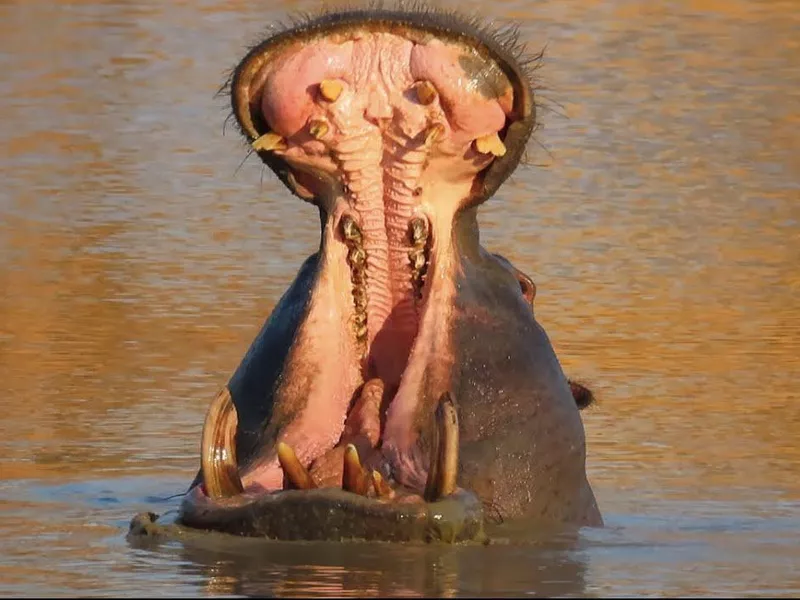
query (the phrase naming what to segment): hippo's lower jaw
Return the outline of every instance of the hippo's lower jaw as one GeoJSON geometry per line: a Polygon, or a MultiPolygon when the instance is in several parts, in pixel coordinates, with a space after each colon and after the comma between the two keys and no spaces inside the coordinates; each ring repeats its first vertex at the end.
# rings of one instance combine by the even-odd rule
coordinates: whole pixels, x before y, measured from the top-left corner
{"type": "MultiPolygon", "coordinates": [[[[395,541],[479,541],[483,539],[483,506],[474,494],[456,488],[458,461],[458,420],[452,400],[444,394],[435,413],[430,465],[427,472],[425,488],[418,493],[401,485],[391,486],[377,469],[364,469],[355,443],[335,447],[321,461],[336,474],[325,478],[313,477],[286,443],[279,441],[276,452],[283,475],[285,490],[267,491],[255,483],[244,489],[235,460],[236,411],[227,389],[217,396],[208,412],[203,433],[201,460],[202,483],[193,487],[184,497],[180,512],[180,522],[191,527],[221,531],[241,535],[287,540],[338,540],[353,539],[395,541]],[[341,481],[341,487],[317,488],[318,481],[341,481]],[[341,466],[338,472],[328,457],[341,458],[341,466]]],[[[383,459],[378,449],[369,453],[369,461],[385,470],[389,463],[383,459]]]]}
{"type": "Polygon", "coordinates": [[[483,508],[474,494],[459,491],[437,502],[384,502],[337,489],[290,490],[268,494],[247,493],[228,499],[212,501],[196,488],[184,500],[181,510],[181,523],[192,527],[219,531],[239,535],[285,540],[317,540],[334,541],[357,540],[401,542],[406,541],[446,542],[483,541],[485,537],[483,526],[483,508]]]}
{"type": "Polygon", "coordinates": [[[476,207],[491,195],[517,164],[535,120],[532,87],[520,65],[514,36],[498,43],[486,30],[447,14],[417,9],[410,11],[371,10],[329,14],[277,34],[252,50],[237,67],[230,83],[234,117],[253,148],[295,194],[319,206],[322,229],[320,252],[308,259],[226,387],[211,405],[203,432],[201,475],[182,503],[180,522],[195,527],[284,539],[475,539],[481,536],[482,506],[489,505],[504,516],[537,516],[549,521],[598,524],[600,517],[586,479],[583,427],[569,386],[547,338],[530,311],[534,286],[506,261],[486,252],[479,244],[476,207]]]}

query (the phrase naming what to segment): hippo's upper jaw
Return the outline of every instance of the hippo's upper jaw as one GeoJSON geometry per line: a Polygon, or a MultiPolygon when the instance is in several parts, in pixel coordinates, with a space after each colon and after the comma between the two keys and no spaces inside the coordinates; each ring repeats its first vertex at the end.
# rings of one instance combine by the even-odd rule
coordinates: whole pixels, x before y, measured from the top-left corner
{"type": "Polygon", "coordinates": [[[180,516],[183,524],[244,534],[293,539],[468,539],[480,536],[482,507],[489,504],[506,516],[534,515],[552,521],[593,524],[601,521],[585,475],[584,433],[578,411],[555,355],[523,294],[533,286],[505,261],[485,252],[479,244],[475,207],[491,195],[517,165],[535,121],[532,87],[518,60],[514,35],[505,43],[474,24],[432,10],[397,11],[367,10],[328,14],[279,33],[254,48],[237,67],[230,83],[234,116],[254,150],[295,194],[319,206],[322,232],[320,250],[305,263],[226,387],[212,404],[204,426],[201,475],[184,500],[180,516]]]}

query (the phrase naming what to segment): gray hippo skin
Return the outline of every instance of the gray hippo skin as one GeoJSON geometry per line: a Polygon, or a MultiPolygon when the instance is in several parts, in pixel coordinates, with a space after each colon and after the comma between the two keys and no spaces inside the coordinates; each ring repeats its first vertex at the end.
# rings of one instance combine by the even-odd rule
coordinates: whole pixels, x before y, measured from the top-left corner
{"type": "MultiPolygon", "coordinates": [[[[527,60],[513,30],[497,32],[474,21],[424,8],[408,10],[359,10],[329,13],[294,24],[254,47],[236,67],[228,83],[235,120],[250,146],[296,196],[319,207],[321,228],[320,250],[305,261],[237,369],[209,408],[203,432],[200,472],[181,503],[178,524],[189,528],[279,539],[461,540],[482,540],[487,519],[521,519],[548,525],[599,526],[603,523],[585,471],[585,437],[579,410],[592,400],[589,390],[567,380],[544,330],[533,317],[534,283],[507,261],[480,246],[477,211],[517,166],[535,124],[535,105],[530,75],[535,60],[527,60]]],[[[154,517],[135,518],[131,531],[146,532],[154,517]]]]}

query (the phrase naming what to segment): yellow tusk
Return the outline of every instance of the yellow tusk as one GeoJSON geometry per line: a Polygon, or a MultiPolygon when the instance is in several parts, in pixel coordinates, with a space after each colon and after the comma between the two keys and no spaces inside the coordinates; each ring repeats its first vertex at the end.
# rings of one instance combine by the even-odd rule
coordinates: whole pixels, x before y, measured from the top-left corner
{"type": "Polygon", "coordinates": [[[343,465],[343,469],[342,486],[343,490],[361,495],[366,496],[372,484],[372,480],[370,474],[365,471],[361,464],[356,447],[352,444],[347,444],[345,451],[343,465]]]}
{"type": "Polygon", "coordinates": [[[307,469],[300,462],[291,447],[282,441],[277,444],[277,453],[280,464],[287,478],[296,489],[315,489],[317,486],[307,469]]]}
{"type": "Polygon", "coordinates": [[[378,498],[385,499],[390,499],[394,497],[394,491],[388,483],[386,482],[378,471],[373,470],[371,474],[374,488],[378,498]]]}
{"type": "Polygon", "coordinates": [[[320,92],[322,97],[329,102],[335,102],[341,94],[343,90],[343,85],[341,81],[325,79],[320,84],[320,92]]]}
{"type": "Polygon", "coordinates": [[[488,135],[475,139],[475,146],[477,151],[483,154],[491,154],[497,157],[501,157],[505,155],[506,151],[506,148],[496,132],[488,135]]]}
{"type": "Polygon", "coordinates": [[[312,136],[317,139],[323,138],[329,131],[329,127],[326,121],[319,119],[315,119],[309,122],[309,131],[312,136]]]}
{"type": "Polygon", "coordinates": [[[254,140],[251,145],[254,150],[259,151],[276,151],[286,150],[287,146],[286,141],[283,137],[273,132],[269,132],[254,140]]]}

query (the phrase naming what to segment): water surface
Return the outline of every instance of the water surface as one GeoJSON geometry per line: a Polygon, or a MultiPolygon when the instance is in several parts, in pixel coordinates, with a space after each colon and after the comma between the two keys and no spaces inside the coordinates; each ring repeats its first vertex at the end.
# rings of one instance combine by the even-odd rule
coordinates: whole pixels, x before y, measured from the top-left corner
{"type": "Polygon", "coordinates": [[[251,159],[231,128],[224,136],[225,100],[213,97],[228,70],[269,24],[290,10],[319,8],[310,2],[175,1],[59,2],[0,1],[0,411],[0,594],[89,595],[305,594],[340,595],[800,595],[800,403],[797,390],[800,352],[800,19],[794,0],[551,1],[496,3],[498,17],[517,21],[532,51],[548,46],[542,77],[542,122],[528,162],[480,212],[484,243],[534,277],[538,287],[537,310],[567,373],[592,385],[601,402],[584,415],[589,447],[588,469],[608,527],[572,536],[509,538],[487,548],[335,544],[229,544],[132,546],[123,539],[131,516],[142,510],[169,511],[197,468],[200,430],[206,408],[317,241],[317,216],[251,159]]]}

